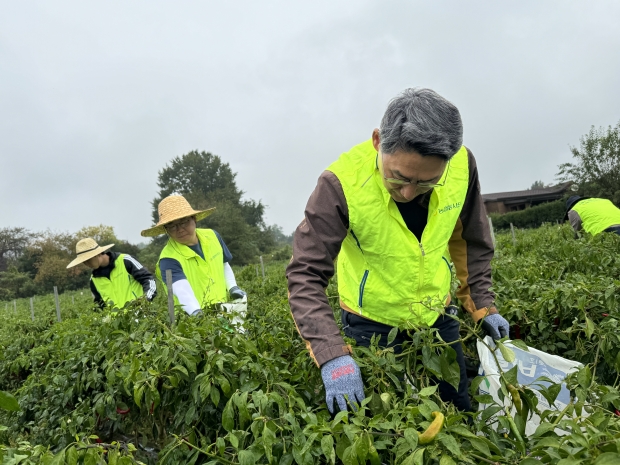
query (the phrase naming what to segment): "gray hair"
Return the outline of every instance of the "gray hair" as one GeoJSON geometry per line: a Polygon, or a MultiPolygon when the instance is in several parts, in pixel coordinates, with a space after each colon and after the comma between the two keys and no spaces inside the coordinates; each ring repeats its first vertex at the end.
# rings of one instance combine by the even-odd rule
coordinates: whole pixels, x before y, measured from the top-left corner
{"type": "Polygon", "coordinates": [[[380,149],[385,154],[391,154],[398,150],[402,150],[406,152],[416,152],[423,156],[437,156],[446,160],[451,159],[462,146],[463,128],[459,111],[454,105],[431,89],[421,88],[408,88],[389,102],[388,107],[382,119],[380,127],[380,149]]]}

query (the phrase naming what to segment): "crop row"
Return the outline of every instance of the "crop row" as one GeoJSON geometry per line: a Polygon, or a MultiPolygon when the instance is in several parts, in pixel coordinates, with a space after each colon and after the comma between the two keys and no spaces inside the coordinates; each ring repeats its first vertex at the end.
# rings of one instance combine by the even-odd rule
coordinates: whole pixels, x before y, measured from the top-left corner
{"type": "MultiPolygon", "coordinates": [[[[507,401],[502,405],[477,392],[481,377],[474,379],[470,391],[476,404],[486,405],[475,415],[467,415],[442,402],[435,391],[438,378],[454,383],[458,372],[452,349],[436,341],[431,329],[419,328],[401,354],[374,346],[354,350],[365,381],[367,398],[356,412],[330,415],[326,408],[320,373],[311,361],[289,315],[283,262],[270,265],[264,283],[250,266],[236,273],[251,299],[244,333],[233,327],[230,316],[212,309],[201,318],[180,317],[171,328],[163,301],[135,303],[123,313],[93,312],[88,301],[57,323],[50,299],[49,315],[32,322],[24,309],[0,327],[0,391],[10,391],[19,402],[20,411],[0,414],[0,424],[7,426],[0,436],[5,463],[172,463],[251,464],[429,464],[450,465],[455,463],[558,464],[620,463],[620,418],[613,413],[620,405],[617,387],[616,273],[620,266],[612,252],[620,245],[615,237],[573,239],[568,229],[551,225],[535,231],[518,231],[515,246],[510,235],[498,235],[498,253],[494,263],[494,284],[500,307],[522,339],[529,345],[586,363],[583,369],[566,379],[572,400],[562,412],[540,408],[539,395],[553,404],[560,387],[549,380],[540,386],[520,386],[515,368],[501,375],[501,397],[507,401]],[[533,436],[525,436],[525,426],[535,413],[543,420],[533,436]],[[433,436],[431,427],[440,415],[446,417],[444,427],[433,436]]],[[[462,336],[472,356],[479,332],[466,317],[462,317],[462,336]]],[[[326,293],[334,298],[336,289],[332,283],[326,293]]]]}

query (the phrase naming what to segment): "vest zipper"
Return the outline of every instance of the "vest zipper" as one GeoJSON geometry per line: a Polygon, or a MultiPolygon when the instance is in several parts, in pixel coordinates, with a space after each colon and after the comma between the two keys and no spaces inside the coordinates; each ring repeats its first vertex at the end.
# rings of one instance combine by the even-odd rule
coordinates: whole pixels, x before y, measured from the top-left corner
{"type": "Polygon", "coordinates": [[[420,259],[419,276],[418,299],[418,301],[422,302],[422,297],[421,292],[423,288],[424,282],[424,262],[425,252],[421,241],[420,240],[419,245],[421,253],[420,259]]]}
{"type": "Polygon", "coordinates": [[[352,236],[356,242],[357,245],[361,252],[363,253],[363,248],[362,250],[361,245],[357,237],[352,229],[351,228],[350,232],[352,236]]]}
{"type": "Polygon", "coordinates": [[[363,295],[366,282],[369,272],[369,270],[365,270],[363,277],[360,283],[359,289],[359,293],[358,306],[360,310],[360,316],[362,313],[361,309],[363,305],[363,295]]]}
{"type": "Polygon", "coordinates": [[[443,255],[442,258],[446,264],[451,274],[452,270],[452,267],[448,261],[443,255]]]}

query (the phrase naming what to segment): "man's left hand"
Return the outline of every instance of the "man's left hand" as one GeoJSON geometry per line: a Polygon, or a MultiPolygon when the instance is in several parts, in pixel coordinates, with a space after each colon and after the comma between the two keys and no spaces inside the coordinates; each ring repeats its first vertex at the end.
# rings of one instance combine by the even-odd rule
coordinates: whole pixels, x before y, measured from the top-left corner
{"type": "Polygon", "coordinates": [[[502,317],[499,313],[495,313],[486,316],[483,320],[482,325],[482,329],[494,340],[498,340],[509,335],[509,324],[506,319],[502,317]]]}
{"type": "Polygon", "coordinates": [[[234,300],[241,299],[247,295],[245,291],[241,290],[238,286],[232,286],[234,287],[230,288],[229,293],[231,300],[234,300]]]}

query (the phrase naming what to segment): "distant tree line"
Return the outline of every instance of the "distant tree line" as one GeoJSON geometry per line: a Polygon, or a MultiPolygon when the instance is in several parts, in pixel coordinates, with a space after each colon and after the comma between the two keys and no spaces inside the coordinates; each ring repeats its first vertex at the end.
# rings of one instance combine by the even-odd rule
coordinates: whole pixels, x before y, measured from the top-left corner
{"type": "Polygon", "coordinates": [[[83,228],[75,233],[46,231],[42,232],[33,232],[21,227],[9,227],[0,229],[0,299],[4,300],[9,299],[49,293],[56,285],[61,291],[85,288],[91,271],[84,266],[66,269],[67,264],[75,257],[75,246],[77,241],[85,237],[92,237],[101,244],[115,243],[115,250],[138,256],[139,247],[117,238],[111,226],[100,225],[83,228]]]}
{"type": "MultiPolygon", "coordinates": [[[[193,151],[174,159],[159,172],[157,181],[158,193],[152,203],[154,224],[158,219],[157,206],[162,198],[172,194],[183,194],[195,210],[217,207],[215,213],[199,222],[198,226],[214,229],[220,233],[233,255],[233,265],[243,265],[257,261],[260,254],[277,259],[288,259],[292,253],[292,235],[286,235],[278,225],[266,225],[264,220],[265,206],[262,202],[243,198],[244,192],[236,185],[236,174],[219,156],[206,152],[193,151]]],[[[132,244],[117,237],[112,226],[101,225],[84,228],[74,233],[49,231],[33,232],[21,227],[0,228],[0,300],[10,299],[50,293],[56,285],[60,291],[86,288],[91,271],[83,265],[66,270],[66,266],[75,256],[76,242],[85,237],[92,237],[101,245],[115,243],[113,250],[133,255],[153,272],[161,250],[167,240],[166,236],[155,237],[146,245],[132,244]]]]}

